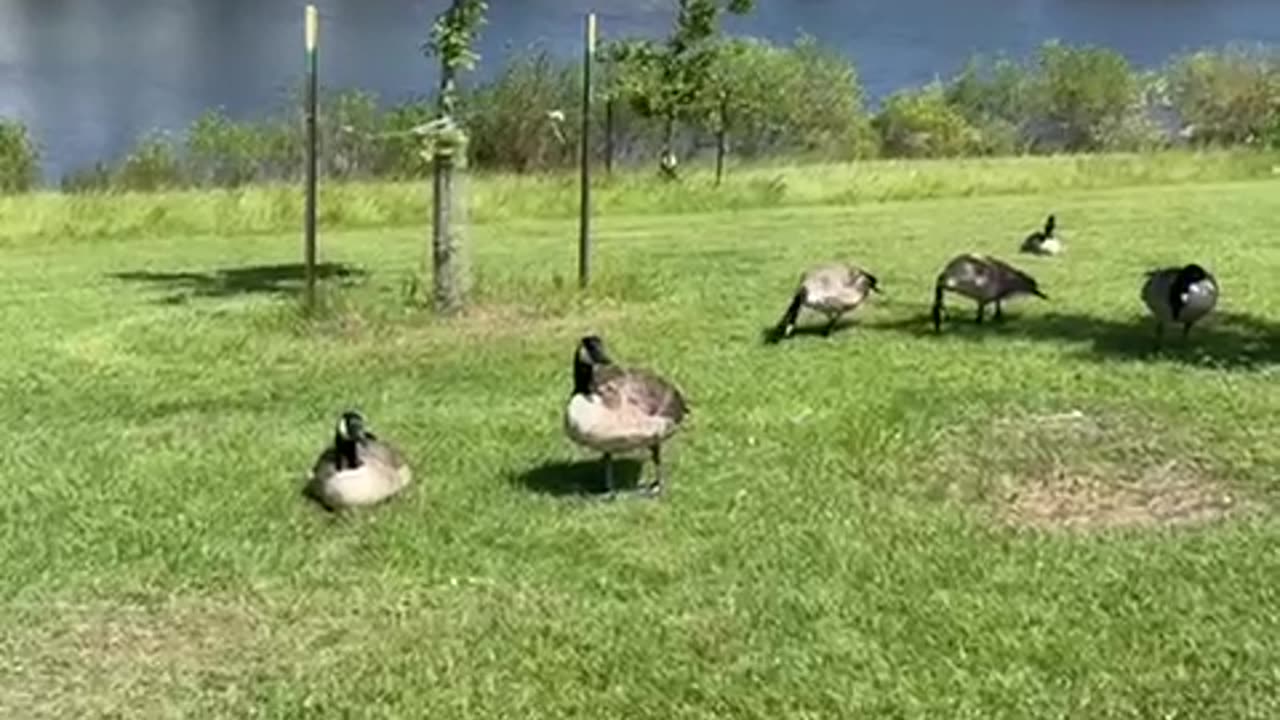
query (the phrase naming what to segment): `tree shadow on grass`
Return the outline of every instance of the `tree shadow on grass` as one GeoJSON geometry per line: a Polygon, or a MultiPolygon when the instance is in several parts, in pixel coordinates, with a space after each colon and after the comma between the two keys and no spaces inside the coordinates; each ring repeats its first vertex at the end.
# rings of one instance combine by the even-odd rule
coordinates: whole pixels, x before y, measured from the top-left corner
{"type": "MultiPolygon", "coordinates": [[[[204,298],[222,298],[246,294],[300,294],[305,288],[306,269],[303,263],[285,263],[283,264],[249,266],[217,269],[207,272],[169,272],[135,271],[111,273],[110,277],[123,281],[147,283],[162,287],[171,292],[159,302],[171,304],[184,302],[193,297],[204,298]]],[[[345,287],[367,276],[364,270],[340,263],[317,263],[316,268],[316,281],[338,280],[345,287]]]]}
{"type": "MultiPolygon", "coordinates": [[[[600,458],[573,462],[556,461],[548,462],[514,476],[513,482],[535,492],[555,496],[600,496],[605,493],[604,466],[600,458]]],[[[613,475],[615,490],[622,492],[636,489],[642,472],[642,461],[632,458],[615,458],[613,462],[613,475]]]]}
{"type": "Polygon", "coordinates": [[[952,337],[972,342],[982,342],[1002,338],[1016,338],[1076,344],[1079,353],[1097,360],[1164,361],[1193,366],[1242,371],[1255,370],[1280,363],[1280,323],[1247,313],[1215,312],[1194,327],[1187,338],[1183,339],[1181,326],[1166,326],[1163,347],[1156,348],[1154,320],[1147,316],[1135,316],[1128,320],[1115,320],[1074,313],[1052,312],[1019,316],[1007,311],[1003,321],[986,320],[981,326],[974,322],[972,313],[952,310],[940,333],[935,333],[927,311],[902,320],[865,325],[868,330],[900,332],[919,337],[952,337]]]}

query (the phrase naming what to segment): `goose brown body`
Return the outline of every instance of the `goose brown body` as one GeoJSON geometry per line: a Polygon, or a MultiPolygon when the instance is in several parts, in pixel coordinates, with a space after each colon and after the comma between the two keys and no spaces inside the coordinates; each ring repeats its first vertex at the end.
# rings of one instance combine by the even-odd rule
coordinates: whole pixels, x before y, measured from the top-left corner
{"type": "Polygon", "coordinates": [[[1042,230],[1038,230],[1028,235],[1024,240],[1020,248],[1021,252],[1038,255],[1047,255],[1051,256],[1060,254],[1064,249],[1061,240],[1055,235],[1056,217],[1050,213],[1042,230]]]}
{"type": "Polygon", "coordinates": [[[1147,272],[1141,290],[1141,299],[1155,319],[1157,340],[1162,337],[1165,324],[1182,324],[1184,336],[1188,334],[1192,326],[1202,319],[1215,308],[1219,292],[1219,286],[1213,275],[1199,265],[1194,264],[1161,268],[1147,272]]]}
{"type": "Polygon", "coordinates": [[[828,321],[823,334],[829,334],[841,317],[861,305],[872,292],[879,292],[877,278],[865,269],[853,264],[841,263],[830,263],[811,268],[802,275],[791,302],[774,331],[774,337],[784,338],[792,335],[801,310],[807,308],[825,314],[828,321]]]}
{"type": "Polygon", "coordinates": [[[412,482],[412,471],[402,454],[391,444],[364,430],[360,421],[350,421],[349,416],[358,414],[346,413],[339,421],[339,428],[333,443],[322,451],[313,466],[310,478],[304,492],[331,510],[373,505],[384,501],[401,491],[412,482]]]}
{"type": "Polygon", "coordinates": [[[978,305],[976,322],[982,323],[986,306],[995,303],[995,319],[1002,318],[1002,302],[1023,295],[1032,295],[1044,299],[1048,298],[1038,287],[1037,281],[1028,274],[997,258],[985,254],[965,253],[952,258],[939,274],[935,284],[935,299],[931,314],[935,330],[940,330],[943,310],[944,292],[952,292],[976,301],[978,305]]]}
{"type": "Polygon", "coordinates": [[[618,367],[605,353],[603,342],[596,335],[582,338],[574,357],[574,389],[565,408],[564,425],[567,436],[581,446],[600,452],[604,456],[607,488],[612,493],[612,455],[647,449],[651,452],[655,465],[656,481],[645,489],[661,491],[663,482],[660,453],[660,446],[677,431],[689,411],[685,398],[673,384],[648,369],[618,367]]]}

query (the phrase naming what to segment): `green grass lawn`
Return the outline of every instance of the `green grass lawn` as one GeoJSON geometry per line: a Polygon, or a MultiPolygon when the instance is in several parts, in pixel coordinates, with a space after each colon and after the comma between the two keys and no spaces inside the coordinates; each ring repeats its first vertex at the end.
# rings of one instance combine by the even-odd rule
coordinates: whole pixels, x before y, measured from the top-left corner
{"type": "Polygon", "coordinates": [[[417,226],[325,231],[321,256],[340,270],[327,282],[323,317],[308,324],[295,311],[296,274],[275,267],[298,258],[300,232],[258,235],[156,233],[59,242],[45,231],[17,232],[2,252],[0,408],[5,426],[0,531],[0,717],[513,717],[1272,718],[1280,713],[1280,525],[1273,516],[1280,460],[1278,180],[1254,180],[701,212],[605,214],[597,219],[596,285],[585,297],[573,291],[576,228],[569,219],[498,218],[473,225],[476,306],[462,319],[442,320],[402,302],[427,231],[417,226]],[[680,384],[694,412],[667,449],[670,492],[659,500],[596,498],[597,464],[561,432],[575,340],[598,331],[621,362],[652,367],[680,384]],[[299,497],[303,473],[331,434],[337,411],[354,404],[416,464],[415,486],[389,505],[347,517],[330,516],[299,497]],[[935,337],[926,320],[934,276],[954,253],[996,252],[1034,274],[1051,299],[1016,302],[1003,325],[972,325],[973,304],[952,299],[952,322],[935,337]],[[885,290],[830,339],[808,333],[773,347],[759,337],[782,313],[803,267],[837,257],[872,268],[885,290]],[[1145,268],[1194,260],[1209,266],[1224,287],[1217,315],[1157,357],[1137,293],[1145,268]],[[1062,259],[1025,258],[1013,251],[1053,210],[1069,250],[1062,259]]]}

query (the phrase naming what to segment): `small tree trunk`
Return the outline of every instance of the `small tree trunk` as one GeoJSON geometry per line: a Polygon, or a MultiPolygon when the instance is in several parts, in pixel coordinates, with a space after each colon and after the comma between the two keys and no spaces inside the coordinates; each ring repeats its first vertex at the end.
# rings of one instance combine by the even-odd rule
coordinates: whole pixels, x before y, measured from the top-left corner
{"type": "Polygon", "coordinates": [[[613,173],[614,152],[614,98],[611,96],[606,99],[605,110],[605,168],[607,176],[613,173]]]}
{"type": "Polygon", "coordinates": [[[461,310],[465,301],[466,288],[466,270],[463,249],[464,240],[456,210],[455,166],[453,157],[446,153],[436,153],[434,157],[432,227],[431,245],[433,264],[433,299],[437,312],[446,315],[451,315],[461,310]]]}
{"type": "Polygon", "coordinates": [[[728,94],[721,94],[719,109],[719,120],[717,130],[716,178],[715,183],[717,187],[722,183],[724,163],[727,147],[728,101],[728,94]]]}

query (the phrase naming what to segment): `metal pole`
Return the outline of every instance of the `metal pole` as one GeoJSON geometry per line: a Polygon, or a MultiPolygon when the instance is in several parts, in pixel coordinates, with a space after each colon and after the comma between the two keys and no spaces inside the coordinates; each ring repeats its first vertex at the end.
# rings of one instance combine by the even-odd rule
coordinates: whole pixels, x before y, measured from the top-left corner
{"type": "Polygon", "coordinates": [[[305,38],[307,71],[305,109],[307,144],[306,169],[305,248],[306,294],[307,310],[313,310],[315,302],[316,262],[316,202],[317,180],[317,132],[316,128],[317,104],[317,53],[318,17],[315,5],[307,5],[305,12],[305,38]]]}
{"type": "Polygon", "coordinates": [[[586,288],[590,278],[590,119],[591,97],[591,71],[596,41],[596,17],[594,13],[588,13],[586,20],[586,39],[584,57],[582,110],[580,148],[580,181],[581,185],[580,208],[579,258],[579,287],[586,288]]]}

